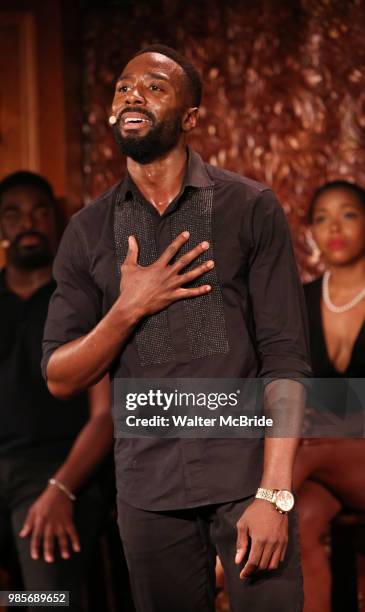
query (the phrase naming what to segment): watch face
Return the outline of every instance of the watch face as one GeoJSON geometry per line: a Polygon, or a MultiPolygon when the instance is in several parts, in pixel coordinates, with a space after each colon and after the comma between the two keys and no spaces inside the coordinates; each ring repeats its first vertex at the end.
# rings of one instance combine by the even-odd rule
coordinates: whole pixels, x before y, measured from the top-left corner
{"type": "Polygon", "coordinates": [[[288,512],[293,508],[294,504],[294,498],[293,494],[289,491],[285,490],[281,490],[277,492],[277,494],[275,502],[277,507],[284,512],[288,512]]]}

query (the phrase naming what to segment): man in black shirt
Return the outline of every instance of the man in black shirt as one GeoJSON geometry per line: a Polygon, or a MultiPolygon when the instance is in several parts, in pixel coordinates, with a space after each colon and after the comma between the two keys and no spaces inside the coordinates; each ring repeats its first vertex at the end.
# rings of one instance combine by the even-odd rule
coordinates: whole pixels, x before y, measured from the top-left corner
{"type": "Polygon", "coordinates": [[[91,391],[90,414],[86,393],[82,394],[64,403],[51,396],[42,377],[40,366],[42,337],[50,298],[55,288],[51,268],[59,237],[59,211],[49,183],[42,177],[30,172],[17,172],[0,181],[0,220],[2,236],[7,247],[7,265],[0,273],[0,378],[1,400],[0,453],[0,539],[3,546],[12,530],[26,590],[70,590],[70,610],[81,610],[81,590],[86,568],[101,516],[101,494],[95,482],[90,481],[90,475],[109,449],[112,441],[112,427],[104,380],[91,391]]]}
{"type": "MultiPolygon", "coordinates": [[[[108,370],[113,378],[262,378],[275,380],[267,386],[267,395],[275,395],[278,381],[309,376],[303,299],[285,216],[273,193],[266,186],[203,163],[200,157],[186,147],[185,137],[196,125],[201,93],[200,77],[192,65],[175,51],[161,45],[143,50],[129,61],[117,82],[111,119],[117,141],[127,156],[127,177],[72,218],[54,265],[57,288],[52,298],[44,338],[43,369],[50,391],[60,397],[68,397],[100,379],[108,370]]],[[[139,611],[182,612],[213,610],[215,550],[220,556],[227,575],[232,609],[295,611],[301,608],[302,592],[294,513],[285,512],[292,506],[291,481],[297,439],[285,438],[245,439],[142,438],[116,439],[115,450],[118,487],[119,525],[129,567],[136,606],[139,611]],[[280,495],[288,502],[279,504],[280,495]]]]}

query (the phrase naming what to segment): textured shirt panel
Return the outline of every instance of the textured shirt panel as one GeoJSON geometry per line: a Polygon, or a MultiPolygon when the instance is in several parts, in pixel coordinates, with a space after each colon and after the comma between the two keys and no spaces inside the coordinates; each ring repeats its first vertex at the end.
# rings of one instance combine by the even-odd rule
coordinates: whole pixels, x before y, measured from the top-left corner
{"type": "MultiPolygon", "coordinates": [[[[226,354],[229,350],[229,344],[227,335],[222,293],[215,267],[188,284],[192,287],[198,287],[204,283],[211,285],[211,292],[183,302],[185,323],[191,352],[193,358],[201,358],[217,354],[226,354]]],[[[215,256],[212,228],[212,219],[214,190],[213,186],[192,191],[188,189],[179,208],[170,220],[172,237],[187,229],[190,233],[190,239],[180,250],[178,255],[182,256],[201,241],[206,240],[210,243],[210,251],[204,251],[201,255],[185,268],[186,272],[215,256]]]]}
{"type": "MultiPolygon", "coordinates": [[[[150,211],[142,203],[135,199],[126,200],[118,196],[114,212],[114,234],[116,255],[119,270],[125,259],[128,249],[128,236],[134,235],[139,245],[139,265],[147,266],[155,262],[158,257],[158,253],[155,236],[155,223],[150,211]]],[[[143,320],[136,333],[136,342],[139,359],[142,367],[165,363],[174,359],[175,353],[168,325],[168,317],[166,309],[143,320]]]]}

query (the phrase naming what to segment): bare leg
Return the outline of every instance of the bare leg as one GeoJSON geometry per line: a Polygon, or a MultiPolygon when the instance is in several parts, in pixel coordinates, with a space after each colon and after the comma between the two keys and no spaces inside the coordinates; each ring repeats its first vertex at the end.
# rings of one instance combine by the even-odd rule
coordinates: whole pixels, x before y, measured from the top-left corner
{"type": "Polygon", "coordinates": [[[360,510],[365,510],[365,439],[339,439],[333,440],[329,439],[323,443],[304,445],[300,446],[295,463],[294,476],[294,490],[299,491],[303,483],[308,479],[318,482],[330,491],[345,505],[360,510]]]}
{"type": "Polygon", "coordinates": [[[298,496],[298,502],[301,548],[305,599],[304,612],[331,612],[331,573],[328,555],[324,541],[325,537],[328,532],[330,522],[341,509],[341,504],[328,490],[318,483],[307,480],[300,489],[298,496]]]}
{"type": "Polygon", "coordinates": [[[298,493],[298,499],[305,598],[304,612],[330,612],[331,577],[329,562],[323,542],[331,521],[344,505],[359,509],[365,509],[365,439],[343,439],[333,440],[329,439],[318,443],[303,444],[299,449],[294,469],[294,486],[298,493]]]}

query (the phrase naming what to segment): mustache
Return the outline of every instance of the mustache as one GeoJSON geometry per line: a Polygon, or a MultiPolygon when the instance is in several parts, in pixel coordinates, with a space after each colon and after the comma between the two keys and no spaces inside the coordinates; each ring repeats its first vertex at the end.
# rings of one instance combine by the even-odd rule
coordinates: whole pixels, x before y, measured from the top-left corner
{"type": "Polygon", "coordinates": [[[19,246],[21,240],[25,237],[35,237],[39,238],[45,245],[48,242],[47,237],[43,234],[35,230],[31,230],[33,231],[26,231],[22,232],[16,236],[17,237],[13,240],[12,245],[16,247],[19,246]]]}
{"type": "Polygon", "coordinates": [[[117,117],[117,122],[120,122],[121,119],[124,114],[132,112],[138,113],[142,115],[144,115],[148,118],[153,122],[155,122],[155,117],[152,112],[149,111],[145,109],[142,110],[140,107],[136,106],[131,106],[121,110],[117,117]]]}

